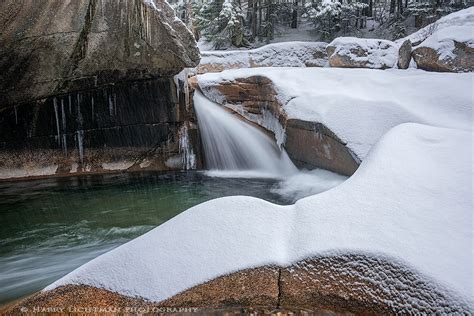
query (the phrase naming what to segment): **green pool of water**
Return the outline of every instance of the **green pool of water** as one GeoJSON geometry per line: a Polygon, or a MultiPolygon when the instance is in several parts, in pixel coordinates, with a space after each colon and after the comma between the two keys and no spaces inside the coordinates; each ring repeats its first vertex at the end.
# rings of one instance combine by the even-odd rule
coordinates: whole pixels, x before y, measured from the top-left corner
{"type": "Polygon", "coordinates": [[[176,173],[138,173],[111,175],[96,175],[15,182],[0,182],[0,303],[4,303],[37,291],[90,260],[152,229],[192,206],[211,199],[231,195],[247,195],[262,198],[275,203],[287,204],[292,202],[271,191],[276,184],[276,180],[264,179],[237,179],[208,177],[198,172],[178,172],[176,173]]]}

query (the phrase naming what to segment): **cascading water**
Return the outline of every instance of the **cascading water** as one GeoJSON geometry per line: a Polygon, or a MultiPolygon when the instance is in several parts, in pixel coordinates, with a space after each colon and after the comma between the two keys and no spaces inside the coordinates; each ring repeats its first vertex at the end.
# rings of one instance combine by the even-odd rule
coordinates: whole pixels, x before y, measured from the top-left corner
{"type": "Polygon", "coordinates": [[[198,120],[206,163],[209,170],[206,175],[224,177],[242,177],[247,178],[260,177],[282,179],[270,191],[286,199],[290,202],[294,202],[301,198],[325,191],[345,181],[346,177],[321,169],[317,169],[310,171],[297,169],[289,158],[284,149],[280,150],[274,140],[254,126],[238,118],[205,97],[197,90],[194,95],[194,105],[198,120]]]}
{"type": "Polygon", "coordinates": [[[200,92],[196,91],[194,97],[194,105],[199,123],[199,127],[204,149],[207,168],[211,170],[226,171],[250,171],[261,176],[278,177],[283,177],[294,174],[298,171],[287,155],[284,149],[280,150],[273,140],[268,136],[257,128],[236,117],[218,105],[214,103],[201,94],[200,92]]]}

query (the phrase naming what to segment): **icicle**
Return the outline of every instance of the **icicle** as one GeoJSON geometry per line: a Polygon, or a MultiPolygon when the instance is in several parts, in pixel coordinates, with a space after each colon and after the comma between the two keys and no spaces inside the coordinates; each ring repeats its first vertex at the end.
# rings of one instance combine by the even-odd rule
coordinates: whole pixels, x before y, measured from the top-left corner
{"type": "Polygon", "coordinates": [[[78,130],[76,134],[77,136],[77,140],[79,156],[81,164],[82,167],[83,165],[84,152],[83,141],[84,131],[82,130],[78,130]]]}
{"type": "Polygon", "coordinates": [[[72,111],[72,99],[70,94],[68,98],[69,102],[69,112],[71,115],[72,111]]]}
{"type": "Polygon", "coordinates": [[[61,109],[62,123],[62,127],[63,133],[65,133],[67,132],[66,121],[66,116],[64,108],[64,101],[65,100],[61,99],[61,109]]]}
{"type": "Polygon", "coordinates": [[[66,135],[67,131],[66,120],[66,116],[64,106],[64,101],[65,100],[61,99],[61,107],[62,125],[62,129],[63,133],[62,138],[62,145],[64,152],[64,153],[67,157],[67,139],[66,135]]]}
{"type": "Polygon", "coordinates": [[[60,130],[59,119],[58,110],[57,99],[56,96],[53,100],[54,109],[55,113],[56,124],[57,130],[57,140],[59,146],[61,144],[60,135],[60,130]]]}
{"type": "Polygon", "coordinates": [[[179,129],[179,152],[181,156],[182,165],[185,170],[190,170],[196,168],[196,156],[194,152],[190,143],[189,136],[188,127],[186,123],[179,129]]]}
{"type": "Polygon", "coordinates": [[[66,134],[63,134],[62,137],[62,145],[65,156],[67,157],[67,138],[66,134]]]}
{"type": "Polygon", "coordinates": [[[113,98],[114,110],[114,114],[116,117],[117,113],[117,100],[116,93],[113,93],[113,98]]]}
{"type": "Polygon", "coordinates": [[[77,140],[79,155],[81,163],[81,166],[83,166],[84,149],[83,142],[83,138],[84,132],[82,128],[83,128],[83,119],[81,111],[80,102],[80,96],[78,92],[77,97],[77,118],[78,128],[79,128],[76,133],[77,133],[77,140]]]}
{"type": "Polygon", "coordinates": [[[95,107],[95,103],[94,96],[92,96],[91,101],[92,118],[92,122],[94,121],[95,107]]]}
{"type": "Polygon", "coordinates": [[[77,96],[77,110],[78,124],[81,129],[82,129],[83,119],[81,111],[80,100],[79,93],[77,96]]]}
{"type": "Polygon", "coordinates": [[[17,108],[18,107],[14,106],[15,120],[16,126],[18,123],[18,117],[17,108]]]}
{"type": "Polygon", "coordinates": [[[113,116],[114,112],[112,97],[111,95],[108,95],[109,112],[109,115],[112,116],[113,116]]]}

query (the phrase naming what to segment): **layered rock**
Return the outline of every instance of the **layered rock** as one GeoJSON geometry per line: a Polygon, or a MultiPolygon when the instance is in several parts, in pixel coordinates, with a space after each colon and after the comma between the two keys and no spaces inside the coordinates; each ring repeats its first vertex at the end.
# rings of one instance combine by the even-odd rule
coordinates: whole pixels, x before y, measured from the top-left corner
{"type": "Polygon", "coordinates": [[[194,38],[181,21],[175,17],[172,8],[163,0],[150,1],[140,0],[119,1],[105,0],[52,1],[48,0],[26,0],[22,2],[7,0],[0,4],[1,15],[0,82],[0,178],[22,176],[61,174],[73,172],[98,172],[141,168],[166,169],[180,168],[179,141],[179,129],[197,131],[189,121],[193,120],[192,108],[186,105],[184,93],[178,93],[172,77],[185,67],[194,67],[199,61],[199,53],[194,38]]]}
{"type": "Polygon", "coordinates": [[[398,63],[398,48],[395,43],[387,40],[371,39],[364,39],[352,37],[340,37],[332,41],[327,47],[327,52],[329,59],[329,63],[331,67],[353,68],[366,68],[383,69],[392,68],[398,63]]]}
{"type": "Polygon", "coordinates": [[[203,52],[201,62],[196,69],[199,74],[210,72],[218,72],[228,69],[264,67],[322,67],[327,66],[327,55],[325,50],[327,43],[321,42],[292,42],[288,43],[280,43],[267,45],[256,49],[241,51],[213,51],[203,52]]]}
{"type": "Polygon", "coordinates": [[[232,109],[251,121],[274,133],[278,145],[283,146],[296,166],[309,169],[320,168],[330,170],[345,175],[352,175],[358,167],[359,161],[338,137],[321,123],[296,119],[289,119],[283,109],[283,105],[277,94],[271,80],[262,76],[251,76],[230,81],[198,83],[200,88],[206,96],[213,101],[226,106],[232,109]]]}

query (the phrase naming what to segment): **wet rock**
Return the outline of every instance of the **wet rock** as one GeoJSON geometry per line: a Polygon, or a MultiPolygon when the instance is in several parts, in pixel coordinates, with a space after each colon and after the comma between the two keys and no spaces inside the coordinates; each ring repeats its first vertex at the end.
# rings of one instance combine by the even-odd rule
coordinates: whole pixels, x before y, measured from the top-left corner
{"type": "Polygon", "coordinates": [[[349,176],[353,174],[358,168],[358,163],[356,158],[339,138],[322,124],[315,122],[311,122],[293,119],[288,119],[286,126],[286,136],[285,148],[289,156],[298,168],[310,169],[321,168],[349,176]]]}
{"type": "Polygon", "coordinates": [[[189,96],[177,90],[172,77],[186,67],[195,67],[201,58],[194,37],[181,21],[175,17],[173,9],[163,0],[132,0],[126,1],[104,0],[81,0],[73,1],[51,0],[0,1],[0,74],[0,177],[63,175],[87,172],[110,172],[120,170],[169,170],[165,162],[172,157],[180,157],[179,129],[194,119],[192,108],[185,105],[189,96]]]}
{"type": "Polygon", "coordinates": [[[351,37],[340,37],[332,41],[326,48],[329,59],[329,63],[331,67],[351,68],[366,68],[383,69],[392,68],[397,64],[398,58],[398,49],[395,43],[387,40],[371,39],[366,39],[351,37]]]}
{"type": "Polygon", "coordinates": [[[412,46],[411,41],[409,40],[405,40],[399,49],[398,60],[398,68],[401,69],[407,69],[409,66],[411,60],[412,46]]]}
{"type": "MultiPolygon", "coordinates": [[[[131,170],[166,170],[183,168],[182,153],[179,146],[182,136],[179,132],[187,122],[194,120],[192,110],[178,105],[186,98],[181,92],[178,99],[172,78],[129,82],[124,82],[95,89],[55,96],[34,102],[18,105],[0,112],[0,179],[37,176],[70,175],[85,173],[101,173],[131,170]],[[178,164],[170,167],[165,162],[172,157],[177,157],[178,164]]],[[[199,136],[195,125],[191,125],[187,132],[190,140],[188,149],[196,154],[196,168],[201,164],[199,136]]]]}
{"type": "Polygon", "coordinates": [[[0,109],[58,94],[98,87],[110,83],[172,76],[183,68],[196,66],[199,61],[199,51],[192,35],[182,22],[175,18],[173,9],[163,0],[156,0],[156,10],[150,1],[140,0],[121,1],[109,0],[81,0],[73,1],[51,0],[27,0],[19,2],[15,0],[5,0],[0,3],[0,24],[2,28],[0,35],[0,74],[0,109]]]}

